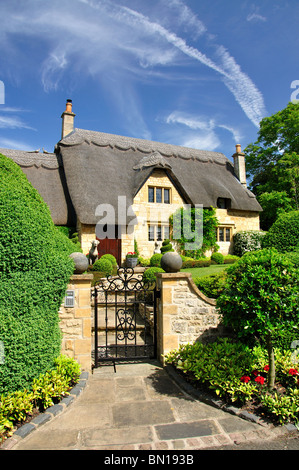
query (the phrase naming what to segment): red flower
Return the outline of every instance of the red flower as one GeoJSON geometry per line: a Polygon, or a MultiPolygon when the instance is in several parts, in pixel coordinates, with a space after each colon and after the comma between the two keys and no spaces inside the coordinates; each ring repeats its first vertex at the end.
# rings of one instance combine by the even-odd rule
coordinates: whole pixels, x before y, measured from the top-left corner
{"type": "Polygon", "coordinates": [[[291,368],[288,373],[290,374],[288,375],[294,375],[292,376],[297,375],[298,375],[298,371],[295,369],[293,369],[291,368]]]}
{"type": "Polygon", "coordinates": [[[255,370],[252,372],[254,376],[257,376],[261,373],[257,370],[255,370]]]}
{"type": "Polygon", "coordinates": [[[264,367],[264,371],[268,372],[269,370],[269,365],[267,365],[264,367]]]}
{"type": "Polygon", "coordinates": [[[255,382],[259,383],[259,384],[263,385],[265,381],[264,377],[260,376],[258,376],[255,378],[255,382]]]}
{"type": "Polygon", "coordinates": [[[251,380],[249,376],[244,376],[246,375],[242,376],[240,380],[242,381],[240,382],[247,383],[251,380]]]}

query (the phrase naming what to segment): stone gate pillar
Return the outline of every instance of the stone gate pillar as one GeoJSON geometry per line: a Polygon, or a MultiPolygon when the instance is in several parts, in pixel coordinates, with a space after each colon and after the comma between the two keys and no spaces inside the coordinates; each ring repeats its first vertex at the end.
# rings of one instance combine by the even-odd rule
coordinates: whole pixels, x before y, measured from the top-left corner
{"type": "Polygon", "coordinates": [[[91,283],[93,278],[93,274],[74,274],[71,278],[67,288],[65,301],[61,306],[59,313],[60,319],[60,328],[63,335],[62,342],[61,353],[73,358],[81,365],[82,370],[90,371],[92,364],[92,328],[91,321],[92,317],[91,306],[91,283]]]}

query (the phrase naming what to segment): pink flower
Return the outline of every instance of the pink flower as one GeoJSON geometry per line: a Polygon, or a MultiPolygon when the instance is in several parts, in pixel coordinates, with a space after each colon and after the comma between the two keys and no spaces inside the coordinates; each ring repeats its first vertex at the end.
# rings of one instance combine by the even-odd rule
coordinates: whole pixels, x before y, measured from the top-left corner
{"type": "Polygon", "coordinates": [[[249,376],[244,376],[246,375],[242,376],[240,380],[242,381],[240,382],[247,383],[251,380],[249,376]]]}
{"type": "Polygon", "coordinates": [[[255,382],[259,383],[259,384],[263,385],[265,381],[264,377],[260,376],[258,376],[255,378],[255,382]]]}

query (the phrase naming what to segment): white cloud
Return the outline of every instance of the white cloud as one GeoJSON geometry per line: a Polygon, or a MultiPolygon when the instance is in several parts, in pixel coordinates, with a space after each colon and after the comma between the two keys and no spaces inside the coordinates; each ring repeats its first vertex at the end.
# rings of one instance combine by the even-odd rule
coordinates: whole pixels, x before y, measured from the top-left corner
{"type": "Polygon", "coordinates": [[[257,13],[252,13],[247,16],[247,21],[249,22],[254,21],[252,22],[257,22],[261,21],[263,22],[267,21],[267,19],[266,17],[261,15],[257,13]]]}
{"type": "Polygon", "coordinates": [[[240,143],[242,136],[238,130],[225,124],[218,123],[213,118],[212,120],[204,116],[194,116],[178,111],[174,111],[165,118],[165,123],[176,125],[173,135],[179,142],[178,144],[183,146],[200,149],[211,150],[215,150],[220,147],[221,142],[217,134],[217,129],[224,129],[231,133],[236,144],[240,143]]]}
{"type": "MultiPolygon", "coordinates": [[[[263,97],[248,75],[244,73],[229,52],[221,45],[214,44],[218,55],[213,59],[197,48],[189,45],[185,39],[173,31],[171,27],[167,28],[139,12],[110,0],[54,0],[41,2],[37,0],[30,0],[20,3],[13,0],[0,5],[0,13],[9,20],[3,23],[1,35],[7,44],[15,34],[34,38],[37,44],[42,41],[44,57],[40,67],[41,81],[46,91],[58,90],[66,76],[74,82],[89,75],[96,78],[108,91],[115,104],[119,101],[119,87],[127,97],[127,107],[122,106],[124,118],[141,124],[143,134],[147,132],[142,113],[134,87],[137,81],[147,81],[149,77],[149,69],[155,68],[160,69],[172,66],[175,74],[180,69],[184,74],[185,58],[198,62],[214,72],[223,82],[252,123],[257,126],[265,114],[263,97]],[[18,4],[18,15],[13,14],[18,4]]],[[[193,32],[198,37],[206,34],[211,38],[204,24],[181,0],[168,0],[169,8],[175,9],[177,16],[176,24],[193,32]]]]}
{"type": "Polygon", "coordinates": [[[9,128],[14,129],[19,128],[35,130],[33,128],[29,126],[25,123],[19,118],[15,116],[12,117],[0,115],[0,128],[9,128]]]}

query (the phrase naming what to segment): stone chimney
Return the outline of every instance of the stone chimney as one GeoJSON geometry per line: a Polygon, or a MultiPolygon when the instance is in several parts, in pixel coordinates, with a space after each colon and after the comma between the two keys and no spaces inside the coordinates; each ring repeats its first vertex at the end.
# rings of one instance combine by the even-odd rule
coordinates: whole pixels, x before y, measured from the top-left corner
{"type": "Polygon", "coordinates": [[[63,112],[61,116],[62,120],[62,132],[61,139],[62,139],[74,130],[74,119],[75,115],[72,111],[72,101],[71,99],[67,99],[65,112],[63,112]]]}
{"type": "Polygon", "coordinates": [[[246,188],[247,188],[246,176],[245,159],[245,155],[241,150],[241,145],[237,143],[236,148],[236,152],[233,156],[234,162],[234,171],[241,184],[246,188]]]}

